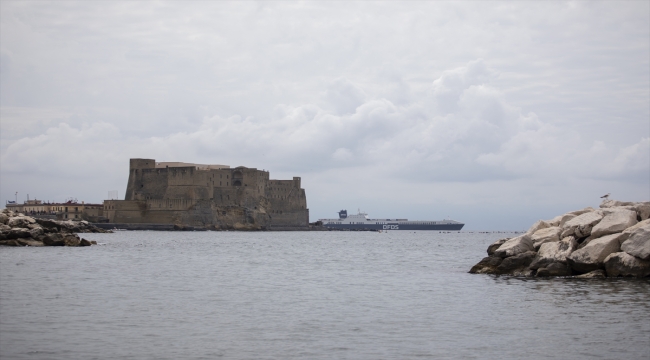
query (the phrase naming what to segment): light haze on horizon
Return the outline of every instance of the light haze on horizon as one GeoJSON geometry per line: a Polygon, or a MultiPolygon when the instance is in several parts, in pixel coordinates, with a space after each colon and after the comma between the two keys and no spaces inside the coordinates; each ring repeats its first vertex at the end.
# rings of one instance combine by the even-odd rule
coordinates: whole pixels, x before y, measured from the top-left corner
{"type": "Polygon", "coordinates": [[[62,201],[69,197],[98,204],[114,189],[124,196],[130,158],[253,167],[269,170],[273,180],[300,176],[306,192],[311,221],[333,217],[341,209],[366,211],[371,218],[398,217],[413,220],[434,220],[449,217],[467,224],[464,230],[524,230],[535,221],[587,206],[597,207],[603,194],[622,201],[650,201],[650,2],[470,2],[58,2],[1,1],[0,10],[0,201],[34,199],[62,201]]]}

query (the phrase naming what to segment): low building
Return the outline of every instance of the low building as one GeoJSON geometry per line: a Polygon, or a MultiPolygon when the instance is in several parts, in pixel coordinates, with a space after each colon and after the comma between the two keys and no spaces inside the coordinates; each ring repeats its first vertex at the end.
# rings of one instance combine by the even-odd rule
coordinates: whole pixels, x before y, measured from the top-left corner
{"type": "Polygon", "coordinates": [[[12,211],[17,212],[36,217],[53,218],[61,220],[77,220],[75,221],[85,220],[97,222],[97,219],[103,217],[104,204],[87,204],[83,201],[80,203],[71,200],[64,203],[52,203],[34,199],[25,201],[23,204],[11,203],[6,204],[6,208],[12,211]]]}

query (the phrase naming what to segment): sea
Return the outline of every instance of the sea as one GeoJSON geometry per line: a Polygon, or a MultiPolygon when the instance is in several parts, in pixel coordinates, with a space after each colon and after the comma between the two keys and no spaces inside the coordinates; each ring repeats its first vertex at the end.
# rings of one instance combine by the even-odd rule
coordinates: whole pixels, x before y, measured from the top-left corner
{"type": "Polygon", "coordinates": [[[84,238],[97,241],[99,245],[87,247],[0,248],[0,359],[650,359],[650,279],[625,279],[526,278],[469,274],[468,270],[485,255],[487,246],[498,238],[515,236],[507,233],[417,231],[359,232],[184,232],[120,231],[110,234],[79,234],[84,238]]]}

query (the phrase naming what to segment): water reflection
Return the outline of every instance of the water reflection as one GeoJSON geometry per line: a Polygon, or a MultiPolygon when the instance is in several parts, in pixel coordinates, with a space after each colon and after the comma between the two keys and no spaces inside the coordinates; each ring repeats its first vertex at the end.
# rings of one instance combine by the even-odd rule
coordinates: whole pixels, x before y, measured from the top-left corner
{"type": "Polygon", "coordinates": [[[564,307],[576,305],[595,305],[599,304],[612,305],[632,305],[646,309],[650,309],[650,279],[620,278],[591,279],[569,278],[534,278],[488,275],[496,286],[509,286],[522,287],[532,291],[542,298],[552,302],[557,306],[564,307]]]}

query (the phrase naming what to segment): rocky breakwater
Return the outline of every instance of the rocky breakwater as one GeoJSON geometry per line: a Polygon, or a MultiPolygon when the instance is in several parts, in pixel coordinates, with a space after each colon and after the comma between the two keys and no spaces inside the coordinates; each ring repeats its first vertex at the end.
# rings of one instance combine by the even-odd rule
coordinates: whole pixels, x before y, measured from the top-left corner
{"type": "Polygon", "coordinates": [[[650,277],[650,202],[626,202],[606,200],[596,209],[590,207],[558,216],[550,220],[536,222],[525,234],[512,238],[501,239],[490,245],[487,250],[488,256],[471,268],[470,273],[522,276],[530,277],[575,276],[580,278],[609,277],[650,277]]]}
{"type": "Polygon", "coordinates": [[[97,243],[79,237],[76,233],[106,233],[111,231],[100,229],[84,221],[75,222],[71,221],[60,221],[45,219],[36,219],[21,213],[17,213],[4,209],[0,214],[0,245],[7,246],[89,246],[97,243]]]}

